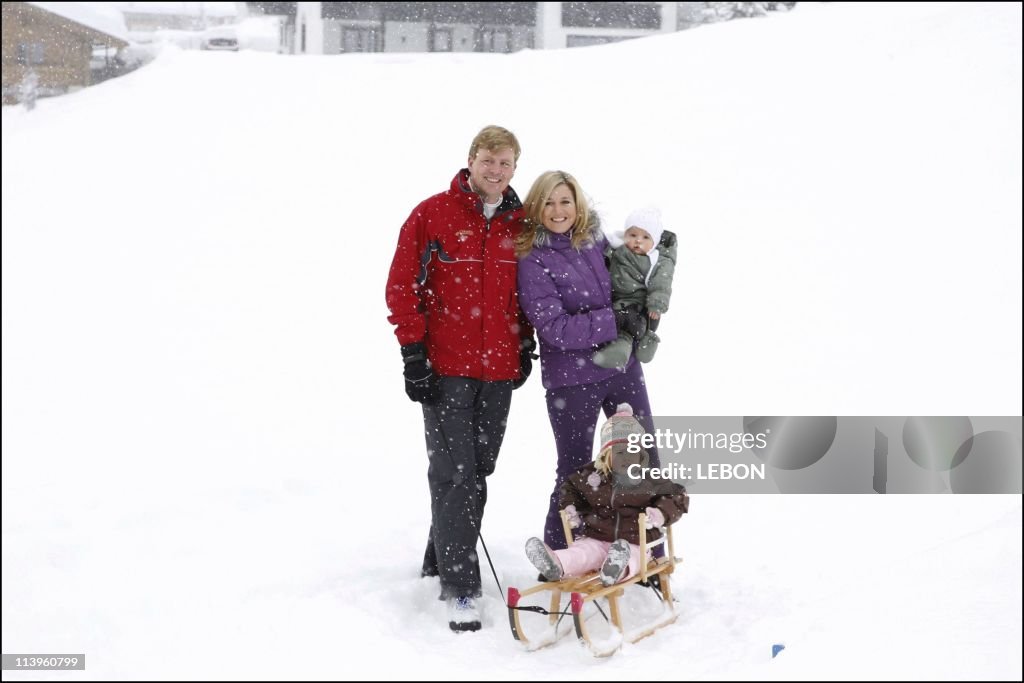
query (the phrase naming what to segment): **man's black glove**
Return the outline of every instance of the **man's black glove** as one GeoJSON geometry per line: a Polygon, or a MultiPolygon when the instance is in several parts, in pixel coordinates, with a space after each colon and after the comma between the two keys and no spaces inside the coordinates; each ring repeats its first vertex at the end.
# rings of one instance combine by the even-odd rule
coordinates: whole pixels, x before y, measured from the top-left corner
{"type": "Polygon", "coordinates": [[[404,362],[405,391],[412,401],[430,405],[436,401],[438,390],[438,380],[430,365],[425,345],[421,342],[418,342],[401,346],[401,350],[404,362]]]}
{"type": "Polygon", "coordinates": [[[637,305],[631,305],[621,309],[615,310],[614,312],[616,323],[618,330],[631,336],[638,341],[647,333],[647,322],[637,305]]]}
{"type": "Polygon", "coordinates": [[[540,357],[532,352],[536,349],[536,344],[532,337],[521,340],[520,345],[520,365],[521,377],[513,382],[513,390],[517,389],[524,385],[532,371],[532,360],[540,357]]]}

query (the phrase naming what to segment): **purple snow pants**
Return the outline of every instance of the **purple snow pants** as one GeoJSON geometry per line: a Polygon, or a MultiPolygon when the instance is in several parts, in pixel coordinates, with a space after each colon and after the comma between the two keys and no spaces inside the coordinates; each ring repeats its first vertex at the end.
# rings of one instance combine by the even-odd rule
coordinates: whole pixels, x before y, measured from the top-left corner
{"type": "MultiPolygon", "coordinates": [[[[561,387],[548,390],[546,396],[548,412],[556,443],[557,457],[556,478],[546,519],[544,540],[551,549],[565,549],[567,545],[559,514],[559,488],[568,476],[594,458],[594,436],[600,411],[607,417],[613,414],[620,403],[630,403],[635,415],[647,432],[654,434],[654,426],[641,364],[634,360],[623,372],[603,381],[582,385],[561,387]]],[[[660,458],[656,448],[649,452],[651,467],[660,467],[660,458]]]]}

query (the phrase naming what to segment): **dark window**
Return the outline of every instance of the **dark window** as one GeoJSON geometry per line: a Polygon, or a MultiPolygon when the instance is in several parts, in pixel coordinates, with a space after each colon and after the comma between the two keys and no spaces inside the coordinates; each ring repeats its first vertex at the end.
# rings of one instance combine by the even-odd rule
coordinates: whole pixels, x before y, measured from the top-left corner
{"type": "Polygon", "coordinates": [[[39,43],[22,43],[17,45],[17,62],[19,65],[28,66],[40,65],[45,63],[45,53],[43,44],[39,43]]]}
{"type": "Polygon", "coordinates": [[[374,27],[343,27],[342,32],[342,37],[341,52],[375,52],[380,51],[380,47],[378,43],[380,33],[378,29],[374,27]]]}
{"type": "Polygon", "coordinates": [[[379,21],[383,20],[383,5],[388,3],[354,2],[322,2],[322,18],[329,19],[379,21]]]}
{"type": "Polygon", "coordinates": [[[452,34],[452,29],[448,28],[443,28],[431,27],[429,42],[429,50],[432,52],[451,52],[453,39],[452,34]]]}
{"type": "Polygon", "coordinates": [[[341,52],[359,52],[361,44],[361,37],[359,29],[344,28],[342,35],[341,52]]]}
{"type": "MultiPolygon", "coordinates": [[[[536,3],[532,2],[384,2],[380,3],[369,3],[381,7],[385,20],[396,21],[415,21],[448,24],[456,23],[476,25],[491,25],[508,26],[512,25],[533,26],[536,20],[536,3]]],[[[341,5],[346,3],[323,3],[341,5]]]]}
{"type": "Polygon", "coordinates": [[[661,28],[661,7],[656,3],[626,2],[562,2],[562,23],[563,27],[645,29],[652,30],[661,28]]]}
{"type": "Polygon", "coordinates": [[[495,31],[493,35],[493,52],[502,52],[506,53],[511,51],[511,46],[512,44],[510,31],[505,30],[503,31],[495,31]]]}
{"type": "Polygon", "coordinates": [[[478,30],[477,47],[477,51],[505,53],[512,51],[512,34],[511,30],[503,29],[483,28],[478,30]]]}

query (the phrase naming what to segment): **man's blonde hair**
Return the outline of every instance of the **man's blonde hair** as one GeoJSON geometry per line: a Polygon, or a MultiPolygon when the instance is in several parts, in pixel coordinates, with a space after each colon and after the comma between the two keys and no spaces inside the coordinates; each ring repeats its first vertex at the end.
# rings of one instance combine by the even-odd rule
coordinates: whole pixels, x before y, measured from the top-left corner
{"type": "Polygon", "coordinates": [[[517,163],[520,156],[521,150],[518,140],[512,132],[502,127],[492,125],[482,129],[472,141],[468,158],[473,159],[481,149],[493,152],[510,147],[514,153],[514,158],[517,163]]]}
{"type": "Polygon", "coordinates": [[[545,204],[555,189],[560,185],[566,185],[573,197],[576,208],[576,219],[572,227],[571,243],[574,248],[579,249],[585,244],[597,240],[598,224],[595,216],[591,213],[587,199],[578,181],[569,173],[562,171],[549,171],[540,175],[533,184],[524,203],[524,228],[516,242],[516,254],[521,257],[529,253],[534,247],[546,243],[547,233],[542,217],[545,204]]]}

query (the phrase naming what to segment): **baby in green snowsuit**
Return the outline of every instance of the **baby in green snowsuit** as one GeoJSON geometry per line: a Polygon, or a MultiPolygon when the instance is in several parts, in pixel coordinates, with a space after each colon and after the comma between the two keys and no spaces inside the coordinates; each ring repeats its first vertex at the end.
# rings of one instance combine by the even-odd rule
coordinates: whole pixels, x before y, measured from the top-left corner
{"type": "Polygon", "coordinates": [[[676,258],[676,236],[671,231],[663,230],[660,210],[655,207],[645,207],[630,214],[625,223],[624,244],[607,252],[612,285],[612,301],[619,330],[619,337],[598,349],[593,356],[594,363],[603,368],[623,368],[628,362],[636,340],[636,359],[645,363],[652,360],[660,341],[655,332],[661,317],[668,309],[676,258]]]}

